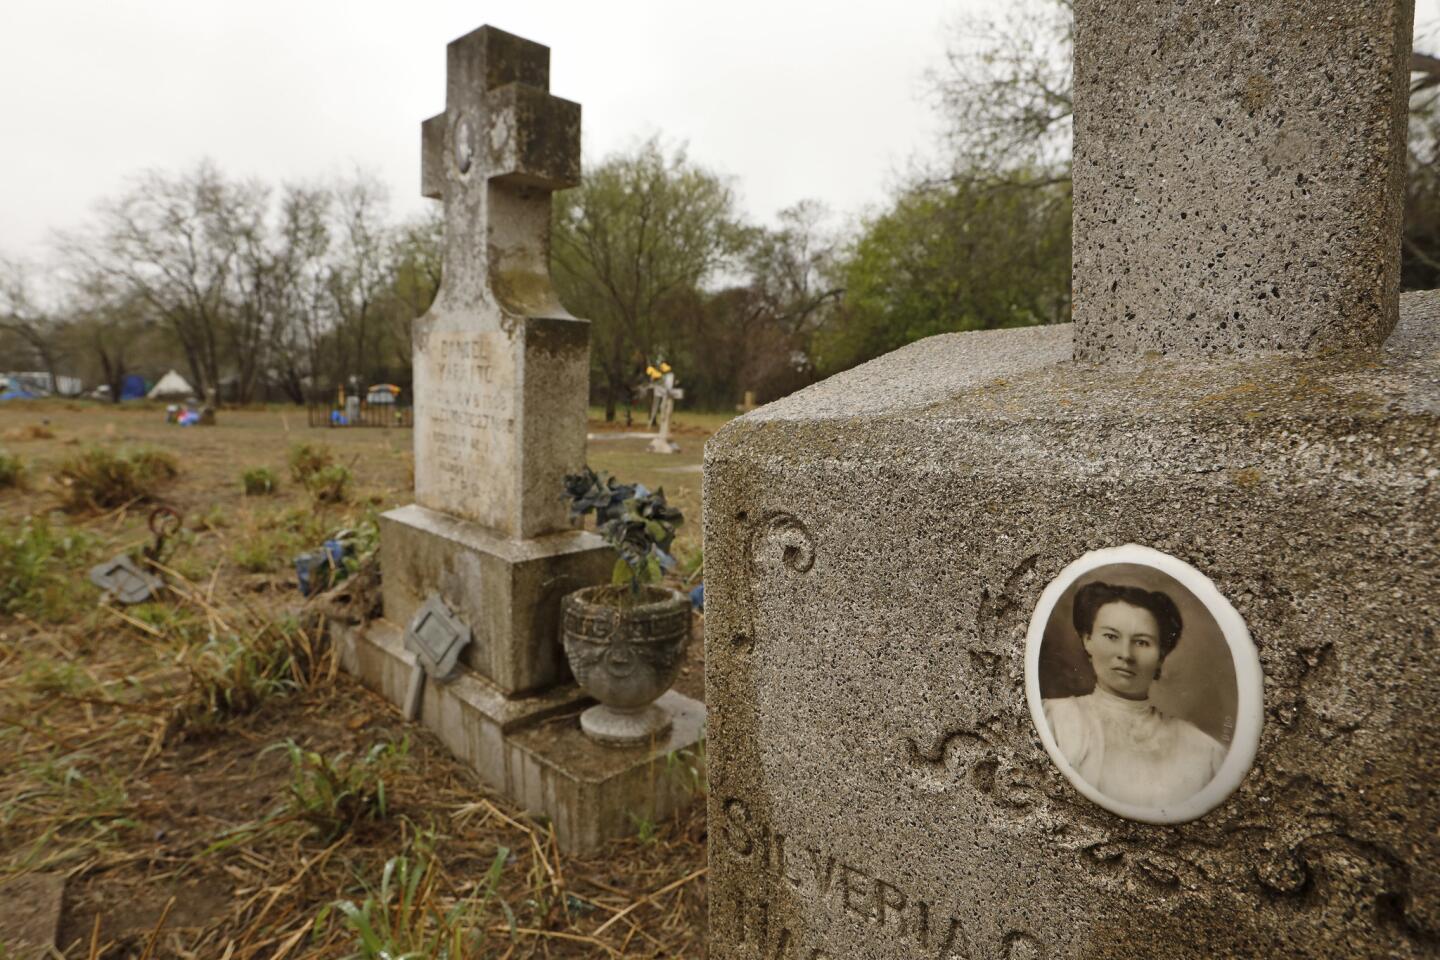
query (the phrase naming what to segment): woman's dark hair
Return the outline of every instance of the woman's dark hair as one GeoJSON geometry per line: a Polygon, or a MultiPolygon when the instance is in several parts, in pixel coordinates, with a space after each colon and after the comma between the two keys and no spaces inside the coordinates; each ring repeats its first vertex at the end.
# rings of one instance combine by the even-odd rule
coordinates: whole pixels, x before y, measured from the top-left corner
{"type": "Polygon", "coordinates": [[[1151,613],[1159,628],[1160,657],[1162,662],[1178,643],[1183,625],[1178,607],[1168,595],[1159,591],[1148,591],[1138,587],[1114,585],[1101,582],[1092,582],[1080,588],[1075,595],[1072,614],[1073,624],[1078,635],[1084,637],[1092,631],[1098,610],[1109,602],[1123,602],[1151,613]]]}

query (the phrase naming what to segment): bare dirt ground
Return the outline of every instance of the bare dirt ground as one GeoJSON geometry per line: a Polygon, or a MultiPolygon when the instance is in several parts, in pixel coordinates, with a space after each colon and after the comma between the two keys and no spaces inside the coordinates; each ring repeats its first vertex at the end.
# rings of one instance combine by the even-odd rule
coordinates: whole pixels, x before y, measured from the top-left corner
{"type": "MultiPolygon", "coordinates": [[[[161,408],[36,402],[0,406],[0,453],[18,457],[27,472],[22,488],[0,488],[0,904],[0,957],[6,957],[7,916],[33,918],[47,908],[40,891],[61,882],[59,955],[86,958],[428,957],[703,957],[705,823],[701,804],[677,823],[637,823],[635,835],[588,859],[559,854],[549,827],[504,804],[425,732],[337,670],[322,619],[296,592],[291,558],[340,528],[367,530],[376,513],[410,499],[410,432],[403,429],[311,429],[299,410],[222,410],[214,428],[167,426],[161,408]],[[95,447],[117,453],[148,447],[173,454],[180,473],[154,493],[184,517],[162,556],[172,584],[156,601],[127,608],[103,603],[85,573],[97,561],[150,544],[150,501],[63,513],[54,477],[67,459],[95,447]],[[320,502],[288,473],[287,455],[297,443],[323,444],[351,474],[343,501],[320,502]],[[264,466],[279,480],[272,494],[246,496],[240,474],[264,466]]],[[[679,419],[680,455],[648,455],[643,438],[606,437],[606,425],[592,423],[590,465],[664,490],[687,513],[677,552],[692,568],[698,562],[701,446],[724,418],[679,419]]],[[[676,687],[703,700],[702,621],[676,687]]],[[[348,590],[362,607],[374,593],[367,567],[348,590]]],[[[684,757],[677,766],[703,770],[703,757],[684,757]]]]}

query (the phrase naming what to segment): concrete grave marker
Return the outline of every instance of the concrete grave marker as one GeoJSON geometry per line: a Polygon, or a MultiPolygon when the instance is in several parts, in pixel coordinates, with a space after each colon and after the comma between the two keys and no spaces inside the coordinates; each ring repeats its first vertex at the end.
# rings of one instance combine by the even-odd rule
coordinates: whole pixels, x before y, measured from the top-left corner
{"type": "Polygon", "coordinates": [[[1253,0],[1249,3],[1076,1],[1075,320],[1073,325],[946,335],[923,340],[738,418],[708,442],[705,455],[706,678],[710,720],[710,955],[714,960],[963,958],[1433,957],[1440,938],[1440,731],[1433,719],[1440,668],[1440,293],[1395,294],[1411,5],[1407,0],[1253,0]],[[1083,578],[1070,565],[1131,543],[1150,551],[1096,574],[1107,588],[1165,592],[1154,571],[1172,576],[1179,619],[1131,599],[1087,600],[1127,615],[1130,641],[1169,622],[1165,654],[1122,669],[1110,685],[1146,719],[1127,728],[1133,741],[1150,730],[1211,767],[1155,757],[1153,784],[1117,782],[1088,749],[1099,742],[1083,704],[1109,666],[1079,640],[1105,617],[1073,616],[1083,578]],[[1027,664],[1027,626],[1068,608],[1075,644],[1057,641],[1055,664],[1027,664]]]}
{"type": "Polygon", "coordinates": [[[525,808],[553,819],[561,846],[583,851],[632,832],[635,816],[657,821],[692,798],[664,772],[667,754],[696,746],[704,720],[704,706],[681,696],[673,729],[645,749],[608,752],[586,740],[574,718],[589,702],[573,682],[560,643],[560,600],[572,590],[609,581],[616,556],[597,535],[571,527],[563,497],[563,477],[585,466],[590,327],[560,306],[549,278],[551,193],[580,182],[580,107],[548,93],[549,51],[545,46],[484,26],[447,46],[446,111],[422,123],[422,194],[445,203],[443,282],[429,311],[413,325],[415,503],[383,515],[380,523],[383,619],[349,632],[342,648],[345,667],[429,727],[492,786],[525,808]]]}
{"type": "Polygon", "coordinates": [[[1140,8],[1113,0],[1078,0],[1075,5],[1074,304],[1076,358],[1151,352],[1198,355],[1263,350],[1319,352],[1337,349],[1378,349],[1396,324],[1403,191],[1412,0],[1266,0],[1230,14],[1203,3],[1152,3],[1140,8]]]}
{"type": "Polygon", "coordinates": [[[132,605],[144,602],[152,598],[161,585],[159,578],[140,569],[128,555],[123,554],[91,568],[89,575],[91,582],[113,596],[123,604],[132,605]]]}
{"type": "Polygon", "coordinates": [[[651,442],[648,449],[653,453],[671,454],[679,452],[679,446],[669,439],[670,423],[675,400],[684,398],[684,390],[675,386],[675,376],[673,372],[667,371],[660,380],[651,386],[658,406],[659,431],[651,442]]]}
{"type": "Polygon", "coordinates": [[[413,720],[419,717],[426,676],[440,683],[448,682],[458,673],[460,653],[472,641],[469,627],[457,620],[438,595],[432,594],[415,614],[406,630],[404,638],[405,648],[416,654],[416,663],[403,710],[407,718],[413,720]]]}
{"type": "Polygon", "coordinates": [[[526,538],[569,529],[567,513],[558,496],[563,476],[584,462],[588,371],[588,324],[569,315],[556,299],[548,277],[550,194],[580,182],[580,105],[548,94],[548,49],[497,30],[484,28],[449,45],[446,112],[422,124],[422,193],[445,204],[444,279],[434,306],[417,327],[414,340],[416,499],[421,506],[471,520],[509,537],[526,538]]]}
{"type": "Polygon", "coordinates": [[[545,689],[567,676],[555,631],[559,613],[536,616],[559,584],[594,579],[606,553],[600,541],[572,530],[561,495],[563,477],[584,465],[588,382],[588,322],[571,317],[555,299],[548,273],[550,194],[579,179],[579,105],[548,94],[549,54],[544,47],[492,28],[481,28],[448,47],[446,112],[422,123],[422,194],[445,202],[444,278],[433,307],[414,327],[414,423],[416,504],[390,513],[381,521],[386,616],[404,624],[433,590],[476,632],[464,662],[510,694],[545,689]]]}

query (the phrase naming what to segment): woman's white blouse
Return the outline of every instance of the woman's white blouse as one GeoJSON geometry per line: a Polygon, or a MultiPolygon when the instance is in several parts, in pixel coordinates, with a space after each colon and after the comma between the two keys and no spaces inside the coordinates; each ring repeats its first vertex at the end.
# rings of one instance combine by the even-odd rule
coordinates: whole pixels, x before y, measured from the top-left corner
{"type": "Polygon", "coordinates": [[[1043,700],[1043,709],[1061,753],[1081,777],[1113,800],[1137,806],[1157,808],[1175,805],[1191,797],[1210,782],[1221,765],[1228,748],[1191,723],[1163,714],[1148,701],[1128,700],[1098,687],[1087,696],[1043,700]]]}

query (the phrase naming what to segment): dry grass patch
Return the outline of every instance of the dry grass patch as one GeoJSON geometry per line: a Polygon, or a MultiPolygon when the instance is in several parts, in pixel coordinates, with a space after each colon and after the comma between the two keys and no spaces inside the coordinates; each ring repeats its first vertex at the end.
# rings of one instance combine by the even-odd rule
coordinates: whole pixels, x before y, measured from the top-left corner
{"type": "MultiPolygon", "coordinates": [[[[290,465],[277,455],[301,437],[291,412],[232,411],[207,432],[165,426],[155,410],[26,404],[7,427],[48,418],[59,437],[23,449],[32,476],[47,476],[89,444],[160,447],[179,457],[185,471],[163,490],[164,501],[185,513],[185,534],[166,563],[171,585],[153,602],[123,609],[97,605],[84,568],[102,557],[150,545],[147,508],[52,516],[46,534],[26,533],[22,565],[42,556],[39,597],[58,598],[53,618],[0,611],[0,883],[37,872],[66,876],[60,950],[68,958],[197,958],[326,960],[420,951],[427,956],[538,958],[699,958],[705,951],[704,810],[698,806],[675,823],[635,822],[636,836],[586,858],[560,854],[550,824],[529,818],[491,793],[426,730],[404,722],[397,710],[334,669],[332,640],[286,576],[240,575],[230,557],[236,545],[265,531],[301,550],[315,549],[338,528],[353,528],[361,557],[373,549],[374,533],[359,506],[316,504],[302,483],[284,483],[270,498],[246,498],[237,480],[242,465],[268,465],[283,477],[290,465]]],[[[361,492],[382,491],[396,502],[409,502],[407,431],[357,430],[323,434],[361,492]]],[[[0,494],[0,528],[8,538],[52,507],[46,489],[0,494]]],[[[375,614],[378,573],[363,563],[341,587],[351,617],[375,614]]],[[[639,480],[671,491],[677,459],[655,457],[639,480]]],[[[698,640],[682,668],[681,691],[703,697],[698,640]]],[[[678,756],[663,772],[701,790],[693,762],[678,756]]]]}
{"type": "Polygon", "coordinates": [[[52,439],[56,436],[53,431],[43,424],[30,424],[23,426],[6,430],[0,437],[8,441],[17,441],[52,439]]]}
{"type": "Polygon", "coordinates": [[[94,446],[65,459],[56,470],[55,478],[60,488],[63,508],[70,512],[98,512],[157,499],[160,489],[179,476],[178,462],[172,454],[152,449],[144,449],[118,454],[94,446]]]}

